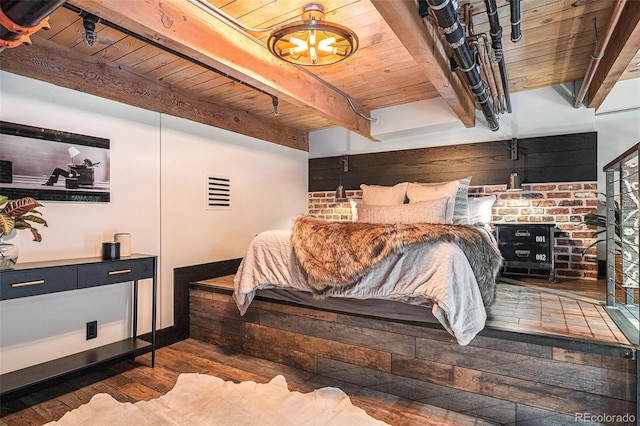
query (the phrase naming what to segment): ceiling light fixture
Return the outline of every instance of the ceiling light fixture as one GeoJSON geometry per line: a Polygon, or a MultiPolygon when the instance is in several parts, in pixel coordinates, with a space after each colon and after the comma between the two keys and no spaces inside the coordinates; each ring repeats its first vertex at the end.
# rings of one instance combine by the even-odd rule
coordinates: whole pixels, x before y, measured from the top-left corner
{"type": "Polygon", "coordinates": [[[359,42],[355,33],[348,28],[337,24],[324,21],[324,9],[321,5],[313,3],[303,7],[302,21],[287,24],[276,28],[269,37],[267,44],[269,49],[275,56],[292,63],[305,66],[316,66],[333,64],[345,59],[355,53],[358,48],[359,42]]]}

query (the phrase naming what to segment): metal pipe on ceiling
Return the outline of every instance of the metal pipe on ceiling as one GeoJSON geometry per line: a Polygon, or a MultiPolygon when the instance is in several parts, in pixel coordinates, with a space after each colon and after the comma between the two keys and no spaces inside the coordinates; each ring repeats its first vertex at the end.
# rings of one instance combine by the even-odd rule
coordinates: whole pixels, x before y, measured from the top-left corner
{"type": "MultiPolygon", "coordinates": [[[[277,97],[261,89],[224,72],[203,62],[197,60],[165,46],[151,39],[135,33],[110,21],[100,19],[100,24],[116,30],[150,45],[202,67],[232,81],[243,85],[253,90],[271,98],[274,115],[279,115],[279,101],[277,97]]],[[[68,3],[64,5],[65,8],[81,15],[89,15],[89,13],[68,3]]]]}
{"type": "Polygon", "coordinates": [[[446,39],[454,53],[455,58],[466,78],[468,84],[476,98],[491,130],[496,131],[499,129],[498,119],[493,107],[485,85],[481,77],[479,66],[476,60],[476,56],[466,42],[463,28],[458,19],[457,10],[451,0],[426,0],[438,24],[443,31],[446,39]]]}
{"type": "Polygon", "coordinates": [[[515,43],[521,40],[522,36],[521,29],[520,0],[509,0],[510,4],[510,17],[512,33],[511,34],[511,41],[515,43]]]}
{"type": "Polygon", "coordinates": [[[599,42],[597,36],[597,26],[596,29],[596,38],[593,52],[579,92],[574,101],[574,107],[579,108],[583,101],[594,76],[600,61],[604,55],[605,51],[613,33],[620,19],[623,10],[628,0],[618,0],[613,5],[605,30],[605,34],[601,43],[599,42]]]}
{"type": "Polygon", "coordinates": [[[511,113],[512,111],[508,81],[502,45],[502,28],[499,22],[498,12],[495,0],[485,0],[485,4],[490,26],[490,34],[492,41],[492,47],[495,54],[499,67],[504,93],[507,112],[511,113]]]}
{"type": "Polygon", "coordinates": [[[501,114],[505,112],[504,94],[502,90],[502,85],[493,65],[491,46],[488,38],[484,32],[475,36],[471,39],[476,47],[478,54],[479,61],[481,69],[485,75],[485,80],[487,83],[493,99],[493,106],[496,113],[501,114]]]}
{"type": "Polygon", "coordinates": [[[30,44],[29,36],[40,29],[49,29],[47,17],[55,10],[64,4],[66,0],[3,0],[0,4],[0,39],[2,48],[9,47],[15,47],[21,44],[30,44]]]}
{"type": "Polygon", "coordinates": [[[503,114],[505,111],[504,95],[500,78],[496,75],[494,55],[489,38],[485,33],[475,34],[473,20],[472,7],[470,3],[466,3],[462,6],[463,26],[467,28],[465,31],[467,42],[477,56],[477,60],[484,80],[487,86],[493,102],[494,111],[498,114],[503,114]]]}

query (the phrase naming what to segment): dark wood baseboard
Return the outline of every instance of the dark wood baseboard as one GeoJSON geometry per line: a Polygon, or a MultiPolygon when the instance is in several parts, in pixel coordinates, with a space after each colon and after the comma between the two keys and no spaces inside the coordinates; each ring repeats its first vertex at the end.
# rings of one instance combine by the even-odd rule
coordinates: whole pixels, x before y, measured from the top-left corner
{"type": "Polygon", "coordinates": [[[174,338],[178,341],[188,338],[190,334],[189,327],[189,285],[198,281],[233,274],[235,274],[243,258],[232,259],[177,268],[174,269],[174,338]]]}

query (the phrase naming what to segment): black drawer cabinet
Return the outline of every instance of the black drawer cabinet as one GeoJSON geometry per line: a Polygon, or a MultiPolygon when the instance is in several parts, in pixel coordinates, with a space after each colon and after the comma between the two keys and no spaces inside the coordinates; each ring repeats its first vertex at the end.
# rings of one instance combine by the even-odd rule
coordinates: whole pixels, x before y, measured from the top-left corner
{"type": "Polygon", "coordinates": [[[47,268],[37,268],[25,270],[19,270],[3,271],[1,276],[0,285],[0,300],[5,300],[71,290],[76,290],[77,272],[76,266],[65,266],[67,267],[47,268]]]}
{"type": "Polygon", "coordinates": [[[111,284],[118,283],[152,277],[152,273],[154,265],[153,259],[138,259],[136,260],[127,260],[105,261],[98,264],[78,265],[78,288],[85,288],[111,284]]]}
{"type": "Polygon", "coordinates": [[[506,267],[537,269],[549,270],[549,282],[555,282],[554,241],[555,224],[495,224],[496,239],[506,267]]]}
{"type": "Polygon", "coordinates": [[[59,292],[73,291],[86,288],[128,282],[133,282],[133,292],[131,337],[89,350],[0,375],[0,397],[4,398],[18,396],[29,391],[34,385],[47,384],[51,381],[60,379],[66,375],[121,358],[134,357],[151,351],[151,366],[154,367],[156,340],[157,256],[134,254],[125,259],[105,261],[99,258],[88,258],[26,263],[18,263],[13,270],[0,271],[0,300],[7,300],[59,292]],[[140,339],[137,335],[138,309],[138,279],[152,279],[152,312],[150,341],[140,339]]]}

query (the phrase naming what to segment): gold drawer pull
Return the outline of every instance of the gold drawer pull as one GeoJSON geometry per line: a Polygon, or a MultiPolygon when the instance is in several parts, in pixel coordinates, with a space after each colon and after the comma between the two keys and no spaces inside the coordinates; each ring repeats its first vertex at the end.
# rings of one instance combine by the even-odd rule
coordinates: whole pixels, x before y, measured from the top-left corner
{"type": "Polygon", "coordinates": [[[45,280],[36,280],[34,281],[30,281],[26,282],[16,283],[11,284],[11,287],[14,288],[27,286],[44,284],[45,282],[45,280]]]}
{"type": "Polygon", "coordinates": [[[107,274],[111,276],[112,275],[126,274],[131,272],[131,269],[125,269],[123,270],[111,271],[107,274]]]}

